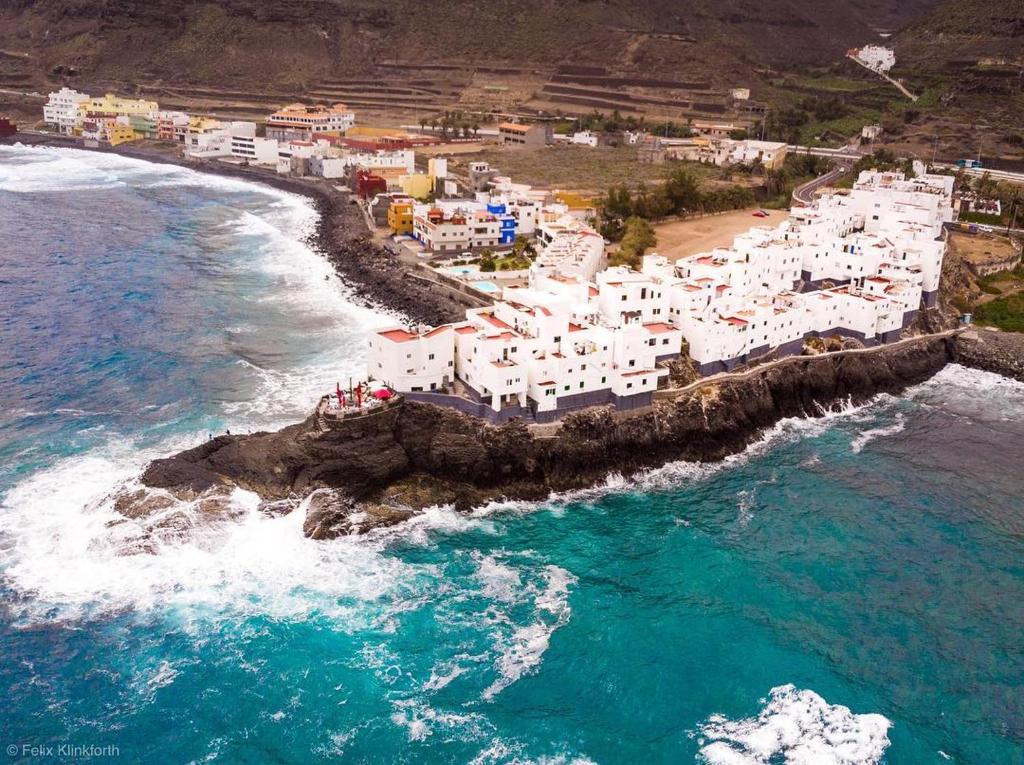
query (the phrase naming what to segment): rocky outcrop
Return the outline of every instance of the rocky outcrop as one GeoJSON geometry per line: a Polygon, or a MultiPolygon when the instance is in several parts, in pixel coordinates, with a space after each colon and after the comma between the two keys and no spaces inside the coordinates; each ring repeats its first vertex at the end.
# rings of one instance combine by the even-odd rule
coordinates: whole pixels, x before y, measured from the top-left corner
{"type": "MultiPolygon", "coordinates": [[[[518,419],[497,427],[453,410],[405,400],[363,417],[343,421],[325,431],[313,417],[274,433],[218,437],[193,449],[150,463],[142,483],[188,499],[233,485],[252,490],[268,501],[296,500],[310,494],[304,528],[308,536],[324,539],[397,523],[429,505],[450,504],[463,511],[495,498],[540,499],[549,493],[588,486],[614,471],[627,475],[674,460],[714,461],[740,451],[782,418],[816,416],[837,405],[862,403],[881,393],[894,394],[928,379],[951,361],[1024,380],[1024,336],[973,329],[957,335],[919,338],[899,345],[837,354],[797,357],[737,375],[696,384],[642,411],[618,412],[608,406],[584,410],[565,417],[555,435],[539,436],[518,419]]],[[[121,500],[125,515],[140,512],[130,496],[121,500]]]]}
{"type": "Polygon", "coordinates": [[[1024,383],[1024,335],[986,330],[969,330],[959,334],[953,346],[953,360],[962,365],[995,373],[1024,383]]]}
{"type": "Polygon", "coordinates": [[[412,322],[435,325],[464,319],[465,306],[456,302],[445,288],[411,276],[408,268],[399,262],[397,257],[373,241],[357,206],[346,198],[331,194],[317,194],[315,202],[320,214],[320,223],[312,243],[324,253],[343,279],[359,286],[358,292],[368,305],[385,307],[398,312],[412,322]]]}

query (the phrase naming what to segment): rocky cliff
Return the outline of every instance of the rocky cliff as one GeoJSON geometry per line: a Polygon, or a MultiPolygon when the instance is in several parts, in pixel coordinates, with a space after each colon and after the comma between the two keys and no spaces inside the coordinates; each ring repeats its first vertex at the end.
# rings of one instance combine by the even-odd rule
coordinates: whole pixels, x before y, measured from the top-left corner
{"type": "Polygon", "coordinates": [[[154,461],[143,475],[143,484],[185,498],[210,497],[236,486],[254,491],[268,502],[295,499],[320,489],[307,511],[306,533],[322,538],[404,520],[413,512],[433,504],[452,503],[464,510],[494,498],[539,499],[556,492],[592,485],[611,472],[629,474],[674,460],[715,461],[741,450],[782,418],[812,416],[837,405],[862,403],[881,393],[893,394],[924,381],[952,361],[1024,380],[1024,336],[973,330],[956,336],[922,338],[896,346],[852,353],[796,358],[733,377],[708,381],[634,414],[599,407],[567,416],[554,436],[538,436],[517,420],[496,428],[449,409],[406,401],[324,432],[313,417],[277,432],[219,438],[175,456],[154,461]]]}

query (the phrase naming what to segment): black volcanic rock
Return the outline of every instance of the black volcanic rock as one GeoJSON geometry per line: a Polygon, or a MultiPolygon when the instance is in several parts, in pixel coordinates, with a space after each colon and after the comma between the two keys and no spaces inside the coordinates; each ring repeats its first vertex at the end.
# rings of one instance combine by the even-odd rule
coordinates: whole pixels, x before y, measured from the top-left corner
{"type": "MultiPolygon", "coordinates": [[[[706,380],[644,410],[623,413],[604,406],[568,414],[554,436],[538,437],[518,419],[497,427],[447,408],[402,400],[366,416],[344,421],[324,431],[314,417],[276,432],[218,438],[174,456],[154,461],[143,474],[143,484],[189,499],[212,488],[236,485],[255,491],[266,500],[294,499],[318,490],[310,501],[303,529],[310,537],[325,539],[400,522],[416,511],[435,504],[453,504],[462,511],[496,498],[538,499],[558,491],[590,486],[613,471],[627,475],[674,460],[714,461],[740,451],[781,418],[819,416],[826,408],[863,403],[881,393],[894,394],[928,379],[951,361],[1024,380],[1024,335],[970,330],[954,336],[919,338],[896,345],[842,354],[796,357],[724,378],[706,380]]],[[[119,499],[122,514],[133,515],[133,497],[119,499]]]]}

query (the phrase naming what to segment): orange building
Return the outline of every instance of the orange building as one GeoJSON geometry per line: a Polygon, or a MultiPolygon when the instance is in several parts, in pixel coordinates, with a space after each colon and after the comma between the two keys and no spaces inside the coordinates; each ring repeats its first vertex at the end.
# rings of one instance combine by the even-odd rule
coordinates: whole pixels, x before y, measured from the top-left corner
{"type": "Polygon", "coordinates": [[[388,210],[388,225],[396,235],[401,234],[411,234],[413,231],[413,203],[410,201],[397,201],[392,203],[388,210]]]}
{"type": "Polygon", "coordinates": [[[311,140],[314,134],[343,134],[354,125],[354,113],[343,104],[337,103],[330,106],[312,105],[308,106],[301,103],[294,103],[275,112],[266,119],[266,137],[280,140],[311,140]]]}

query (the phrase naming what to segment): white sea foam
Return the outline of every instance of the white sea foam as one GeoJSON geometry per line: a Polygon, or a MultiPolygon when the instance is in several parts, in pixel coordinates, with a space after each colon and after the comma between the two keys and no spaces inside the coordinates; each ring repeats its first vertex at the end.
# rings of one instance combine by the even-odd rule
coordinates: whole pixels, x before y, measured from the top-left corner
{"type": "Polygon", "coordinates": [[[839,422],[862,417],[873,408],[886,405],[895,399],[884,394],[864,404],[855,405],[848,401],[831,408],[822,408],[817,417],[797,417],[784,419],[764,431],[760,438],[750,444],[742,451],[717,462],[673,461],[659,467],[640,471],[629,478],[617,472],[611,472],[601,481],[588,488],[553,493],[544,501],[506,500],[493,501],[473,510],[473,516],[479,518],[501,515],[522,515],[544,510],[558,510],[572,504],[598,501],[605,496],[636,492],[647,493],[670,490],[682,485],[703,481],[723,470],[742,464],[782,444],[820,435],[839,422]]]}
{"type": "Polygon", "coordinates": [[[233,516],[221,522],[208,522],[194,503],[176,503],[169,511],[182,519],[171,534],[152,533],[151,526],[167,518],[127,520],[113,509],[111,490],[120,485],[130,487],[148,460],[196,441],[193,436],[138,452],[132,443],[122,442],[64,461],[25,480],[6,495],[0,509],[0,568],[7,583],[26,597],[10,605],[22,622],[75,619],[128,610],[143,613],[170,608],[180,612],[186,622],[209,613],[267,613],[281,618],[304,617],[318,611],[335,617],[341,623],[374,618],[372,608],[359,608],[413,582],[416,570],[380,552],[380,543],[341,539],[327,544],[306,539],[302,532],[304,506],[284,517],[268,517],[257,509],[258,499],[252,493],[236,490],[230,500],[233,516]],[[138,539],[150,540],[153,552],[132,552],[138,539]]]}
{"type": "Polygon", "coordinates": [[[515,601],[521,587],[521,578],[519,572],[509,566],[502,564],[493,556],[474,553],[474,557],[477,561],[478,567],[477,577],[483,583],[483,594],[489,598],[509,602],[515,601]]]}
{"type": "Polygon", "coordinates": [[[526,746],[521,743],[494,737],[487,746],[471,759],[468,765],[597,765],[594,761],[587,756],[565,753],[532,757],[526,754],[526,746]]]}
{"type": "Polygon", "coordinates": [[[542,573],[540,586],[531,584],[521,590],[523,597],[533,598],[534,621],[525,625],[514,623],[507,613],[499,608],[493,608],[489,614],[494,627],[493,635],[498,656],[495,661],[495,667],[499,675],[485,690],[482,696],[483,700],[491,700],[499,693],[539,666],[556,630],[568,623],[572,613],[569,604],[569,592],[571,585],[577,582],[577,578],[566,570],[554,565],[547,565],[542,573]]]}
{"type": "Polygon", "coordinates": [[[19,193],[58,191],[81,191],[120,187],[127,185],[115,171],[113,163],[93,160],[83,156],[86,152],[73,150],[45,149],[16,145],[11,147],[0,147],[0,191],[19,193]]]}
{"type": "Polygon", "coordinates": [[[896,413],[893,424],[881,427],[868,429],[860,432],[851,443],[851,448],[854,453],[860,453],[866,445],[876,438],[889,436],[898,434],[905,429],[906,424],[902,413],[896,413]]]}
{"type": "Polygon", "coordinates": [[[880,714],[855,714],[846,706],[828,704],[822,697],[810,690],[798,690],[791,684],[773,688],[765,705],[756,718],[732,720],[715,714],[700,726],[700,757],[709,765],[768,765],[773,762],[789,765],[875,765],[880,762],[890,742],[887,733],[892,723],[880,714]]]}
{"type": "Polygon", "coordinates": [[[949,364],[927,381],[906,391],[906,396],[921,405],[942,408],[948,415],[966,417],[984,422],[1017,421],[1024,419],[1024,383],[990,372],[949,364]]]}
{"type": "Polygon", "coordinates": [[[437,730],[448,736],[454,736],[462,740],[477,740],[488,734],[494,727],[479,713],[455,713],[438,710],[418,699],[404,699],[391,702],[393,710],[391,721],[396,725],[407,729],[409,741],[424,741],[437,730]]]}

